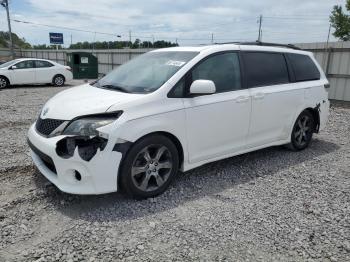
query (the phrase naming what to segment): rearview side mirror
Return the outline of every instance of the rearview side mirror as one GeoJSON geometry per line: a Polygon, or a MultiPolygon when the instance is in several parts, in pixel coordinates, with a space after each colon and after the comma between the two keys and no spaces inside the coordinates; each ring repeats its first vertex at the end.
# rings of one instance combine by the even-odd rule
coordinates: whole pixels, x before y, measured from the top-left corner
{"type": "Polygon", "coordinates": [[[8,70],[12,70],[17,69],[17,66],[14,65],[8,68],[10,69],[8,70]]]}
{"type": "Polygon", "coordinates": [[[190,94],[203,95],[208,94],[212,94],[216,92],[216,89],[215,84],[213,81],[209,80],[196,80],[191,84],[190,89],[190,94]]]}

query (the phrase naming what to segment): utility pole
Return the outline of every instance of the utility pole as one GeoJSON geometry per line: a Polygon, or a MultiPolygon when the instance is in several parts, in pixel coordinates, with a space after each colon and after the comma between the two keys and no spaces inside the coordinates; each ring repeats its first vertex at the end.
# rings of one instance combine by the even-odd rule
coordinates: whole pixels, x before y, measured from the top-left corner
{"type": "Polygon", "coordinates": [[[72,47],[72,33],[70,36],[71,44],[72,47]]]}
{"type": "Polygon", "coordinates": [[[92,49],[92,53],[94,53],[95,47],[96,35],[96,31],[94,34],[93,44],[92,49]]]}
{"type": "Polygon", "coordinates": [[[212,32],[211,37],[211,44],[215,43],[214,42],[214,36],[212,32]]]}
{"type": "Polygon", "coordinates": [[[131,48],[132,43],[131,42],[131,30],[129,30],[129,47],[131,48]]]}
{"type": "Polygon", "coordinates": [[[329,42],[331,30],[332,25],[330,23],[329,27],[327,40],[326,44],[326,48],[327,50],[329,46],[329,42]]]}
{"type": "Polygon", "coordinates": [[[258,38],[258,42],[261,42],[262,40],[262,25],[263,17],[261,14],[259,17],[259,31],[258,38]]]}
{"type": "Polygon", "coordinates": [[[13,42],[12,35],[11,24],[10,20],[9,7],[8,0],[2,0],[1,3],[2,6],[6,8],[7,17],[8,25],[9,35],[10,43],[10,47],[12,59],[15,59],[14,47],[13,42]]]}

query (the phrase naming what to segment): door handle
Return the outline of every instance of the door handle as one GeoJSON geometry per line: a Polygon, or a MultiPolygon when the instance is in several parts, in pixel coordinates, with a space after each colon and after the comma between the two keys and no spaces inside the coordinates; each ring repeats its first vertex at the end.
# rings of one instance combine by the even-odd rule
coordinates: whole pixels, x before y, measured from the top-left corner
{"type": "Polygon", "coordinates": [[[249,96],[240,96],[236,98],[236,102],[239,103],[243,103],[248,101],[249,100],[249,96]]]}
{"type": "Polygon", "coordinates": [[[265,94],[263,93],[256,93],[253,97],[253,98],[258,100],[259,99],[263,99],[265,96],[265,94]]]}

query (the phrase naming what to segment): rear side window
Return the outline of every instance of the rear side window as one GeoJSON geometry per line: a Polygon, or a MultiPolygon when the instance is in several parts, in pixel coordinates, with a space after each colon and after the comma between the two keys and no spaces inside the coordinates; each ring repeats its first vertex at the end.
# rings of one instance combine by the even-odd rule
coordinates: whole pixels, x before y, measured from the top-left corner
{"type": "Polygon", "coordinates": [[[310,57],[306,55],[296,54],[288,54],[288,57],[293,68],[296,82],[305,81],[319,80],[320,78],[320,73],[318,69],[315,64],[310,57]]]}
{"type": "Polygon", "coordinates": [[[35,64],[37,68],[40,68],[51,67],[54,65],[49,62],[41,60],[35,60],[35,64]]]}
{"type": "Polygon", "coordinates": [[[279,53],[255,52],[244,52],[243,55],[245,67],[245,72],[247,80],[247,87],[249,88],[289,83],[289,77],[288,70],[285,58],[283,54],[279,53]]]}

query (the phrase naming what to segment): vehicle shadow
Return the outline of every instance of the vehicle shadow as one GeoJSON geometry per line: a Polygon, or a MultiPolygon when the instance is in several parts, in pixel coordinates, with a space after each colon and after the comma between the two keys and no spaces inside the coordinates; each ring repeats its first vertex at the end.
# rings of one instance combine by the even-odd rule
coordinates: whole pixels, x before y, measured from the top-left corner
{"type": "Polygon", "coordinates": [[[273,147],[214,162],[184,173],[179,174],[170,188],[163,194],[155,198],[140,201],[129,198],[119,193],[114,193],[102,195],[79,196],[63,193],[53,186],[47,186],[47,180],[35,170],[34,180],[37,186],[45,192],[44,196],[48,204],[53,206],[59,212],[74,219],[81,219],[92,222],[101,221],[101,222],[130,220],[171,209],[189,201],[193,201],[205,197],[209,197],[220,198],[220,193],[225,190],[229,189],[233,189],[241,184],[248,183],[253,183],[259,177],[264,177],[271,176],[290,167],[315,159],[339,149],[340,147],[334,143],[318,139],[314,139],[312,145],[306,150],[299,152],[293,152],[283,147],[273,147]]]}

